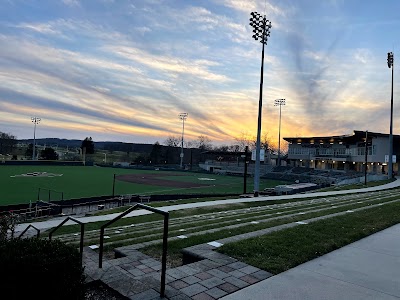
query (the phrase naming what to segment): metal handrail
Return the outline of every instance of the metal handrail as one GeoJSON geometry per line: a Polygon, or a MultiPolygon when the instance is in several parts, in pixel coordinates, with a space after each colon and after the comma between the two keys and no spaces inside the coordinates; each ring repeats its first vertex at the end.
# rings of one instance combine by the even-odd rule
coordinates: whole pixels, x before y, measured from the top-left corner
{"type": "Polygon", "coordinates": [[[18,238],[21,238],[24,233],[25,235],[25,232],[27,232],[29,228],[32,228],[36,230],[37,231],[36,238],[39,238],[40,234],[40,230],[33,225],[31,223],[30,225],[26,227],[24,231],[22,231],[20,235],[19,234],[18,238]]]}
{"type": "Polygon", "coordinates": [[[80,240],[80,255],[81,265],[83,261],[83,250],[84,232],[84,223],[72,217],[67,217],[67,218],[49,232],[49,240],[51,240],[53,233],[69,220],[73,221],[79,224],[80,224],[81,229],[80,240]]]}
{"type": "Polygon", "coordinates": [[[135,205],[129,208],[118,216],[101,226],[100,235],[99,259],[99,268],[102,268],[103,247],[104,241],[104,234],[105,228],[112,224],[123,217],[128,214],[132,211],[138,209],[136,208],[141,208],[152,212],[160,214],[164,216],[163,244],[162,262],[161,279],[161,283],[160,296],[163,297],[165,296],[166,268],[167,249],[168,229],[169,213],[149,206],[137,203],[135,205]]]}

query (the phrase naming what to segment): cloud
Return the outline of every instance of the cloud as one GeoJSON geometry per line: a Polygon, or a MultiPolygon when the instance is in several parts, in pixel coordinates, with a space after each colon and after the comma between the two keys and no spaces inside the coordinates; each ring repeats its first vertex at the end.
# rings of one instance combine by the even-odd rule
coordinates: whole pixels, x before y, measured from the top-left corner
{"type": "MultiPolygon", "coordinates": [[[[20,92],[12,94],[9,90],[1,90],[0,93],[3,97],[4,103],[8,103],[5,109],[10,109],[11,102],[18,105],[14,108],[30,108],[24,113],[29,115],[29,111],[44,111],[55,120],[61,114],[79,116],[78,124],[84,124],[81,119],[85,116],[89,122],[111,122],[114,126],[130,126],[138,132],[146,130],[155,130],[159,135],[161,131],[169,131],[165,126],[165,117],[159,120],[153,115],[164,115],[167,110],[178,112],[177,107],[190,111],[192,116],[204,120],[193,134],[200,135],[199,131],[207,127],[207,116],[180,95],[173,91],[174,83],[144,76],[144,72],[125,63],[116,63],[112,60],[108,60],[87,56],[80,53],[38,45],[28,41],[15,40],[3,36],[2,38],[8,46],[0,49],[0,56],[7,59],[8,63],[14,66],[5,73],[0,73],[0,77],[3,85],[20,92]],[[104,73],[105,78],[113,78],[106,83],[98,81],[104,73]],[[54,70],[63,70],[60,73],[54,70]]],[[[201,76],[211,76],[205,70],[209,67],[216,65],[213,61],[197,60],[190,65],[201,76]]],[[[221,135],[223,133],[215,124],[210,132],[217,132],[221,135]]],[[[186,68],[178,69],[178,73],[185,73],[186,68]]],[[[168,64],[169,59],[162,59],[168,64]]],[[[167,67],[170,72],[172,67],[167,67]]]]}
{"type": "MultiPolygon", "coordinates": [[[[125,117],[123,112],[111,107],[107,110],[104,110],[102,105],[96,107],[84,101],[76,102],[78,101],[72,102],[56,101],[50,98],[46,98],[42,96],[36,96],[2,88],[0,92],[3,103],[1,105],[5,108],[12,108],[17,103],[25,109],[30,109],[30,111],[46,111],[45,116],[50,120],[60,115],[64,115],[64,120],[72,118],[69,116],[74,116],[75,120],[79,120],[79,122],[85,124],[85,119],[89,118],[93,118],[99,121],[104,121],[111,122],[115,124],[129,125],[130,126],[151,129],[161,130],[164,128],[154,125],[149,121],[145,122],[125,117]]],[[[90,121],[91,124],[94,121],[90,121]]]]}
{"type": "Polygon", "coordinates": [[[227,76],[220,74],[213,73],[208,70],[209,67],[218,65],[218,63],[216,62],[204,60],[189,60],[173,57],[166,57],[158,55],[154,55],[137,48],[121,46],[106,46],[104,49],[132,61],[139,63],[148,67],[168,73],[169,72],[190,75],[197,76],[200,78],[207,80],[220,81],[222,82],[231,80],[227,76]]]}
{"type": "Polygon", "coordinates": [[[270,1],[264,1],[266,2],[255,0],[214,0],[216,3],[221,4],[225,6],[248,14],[253,11],[259,11],[260,13],[264,13],[264,8],[267,14],[268,15],[285,16],[285,12],[280,8],[276,5],[271,4],[270,1]]]}
{"type": "MultiPolygon", "coordinates": [[[[193,140],[200,135],[207,135],[214,141],[226,141],[244,130],[256,133],[259,90],[261,44],[253,40],[248,20],[250,11],[264,12],[264,1],[214,0],[200,2],[140,1],[116,1],[102,0],[95,4],[85,1],[61,3],[63,10],[50,10],[56,6],[45,2],[33,12],[27,2],[16,2],[6,8],[11,10],[0,25],[0,99],[3,119],[0,124],[6,128],[21,128],[33,111],[48,116],[43,129],[53,127],[56,133],[61,133],[63,127],[80,134],[78,130],[92,130],[103,137],[117,135],[125,139],[149,139],[181,134],[181,123],[177,117],[180,112],[190,113],[184,135],[193,140]],[[30,18],[21,18],[24,13],[30,18]]],[[[362,39],[367,18],[347,19],[343,9],[347,2],[332,1],[328,3],[316,3],[285,1],[267,1],[266,13],[273,26],[265,54],[264,90],[262,130],[277,138],[278,111],[273,106],[273,99],[286,98],[287,104],[283,111],[282,136],[297,134],[335,133],[351,132],[356,127],[374,126],[385,129],[384,120],[388,118],[389,71],[385,65],[386,53],[366,46],[362,39]]],[[[386,26],[381,18],[370,23],[386,26]]]]}
{"type": "Polygon", "coordinates": [[[151,32],[151,29],[150,28],[145,26],[140,26],[142,27],[135,27],[134,29],[138,32],[142,34],[144,34],[148,32],[151,32]]]}
{"type": "Polygon", "coordinates": [[[68,6],[73,7],[78,7],[80,6],[80,2],[77,0],[62,0],[63,3],[68,6]]]}
{"type": "Polygon", "coordinates": [[[363,64],[364,64],[368,63],[371,59],[371,55],[372,57],[370,50],[366,49],[356,49],[355,53],[354,54],[354,59],[359,62],[363,64]]]}
{"type": "Polygon", "coordinates": [[[53,35],[60,34],[60,32],[54,29],[51,24],[44,24],[38,23],[36,24],[22,23],[14,27],[19,28],[32,30],[43,34],[48,34],[53,35]]]}

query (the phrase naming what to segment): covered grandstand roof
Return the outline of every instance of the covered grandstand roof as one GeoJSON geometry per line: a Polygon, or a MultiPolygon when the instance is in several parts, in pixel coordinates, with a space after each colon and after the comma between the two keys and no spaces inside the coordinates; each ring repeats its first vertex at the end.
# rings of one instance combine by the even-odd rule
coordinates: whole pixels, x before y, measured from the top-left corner
{"type": "MultiPolygon", "coordinates": [[[[308,144],[353,144],[357,142],[363,141],[365,139],[366,131],[360,131],[354,130],[353,134],[335,136],[313,137],[284,137],[283,139],[288,142],[294,144],[298,143],[299,144],[303,143],[308,144]]],[[[389,137],[389,134],[378,133],[374,132],[368,132],[368,137],[389,137]]],[[[393,135],[393,138],[400,139],[400,135],[393,135]]]]}

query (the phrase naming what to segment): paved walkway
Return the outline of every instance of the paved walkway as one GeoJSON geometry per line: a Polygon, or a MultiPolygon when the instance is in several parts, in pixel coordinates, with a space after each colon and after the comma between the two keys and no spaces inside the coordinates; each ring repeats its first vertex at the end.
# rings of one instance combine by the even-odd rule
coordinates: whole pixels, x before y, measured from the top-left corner
{"type": "Polygon", "coordinates": [[[371,299],[388,300],[400,299],[400,224],[394,226],[358,241],[282,273],[274,276],[236,292],[219,299],[224,300],[273,300],[277,299],[292,300],[322,300],[340,299],[363,300],[371,299]]]}
{"type": "MultiPolygon", "coordinates": [[[[206,206],[221,205],[235,203],[239,203],[259,201],[284,200],[285,199],[298,199],[312,197],[321,197],[333,195],[338,195],[373,191],[384,190],[397,187],[400,187],[400,180],[398,179],[390,183],[383,185],[353,190],[347,190],[324,192],[320,192],[300,194],[276,196],[271,196],[252,198],[244,198],[221,200],[201,202],[158,207],[161,211],[172,211],[191,208],[208,207],[206,206]]],[[[66,217],[59,217],[61,218],[56,218],[45,221],[20,224],[16,226],[16,233],[21,232],[30,224],[41,230],[53,228],[60,224],[66,217]]],[[[84,223],[87,223],[114,219],[119,213],[111,214],[97,216],[75,216],[73,217],[84,223]]],[[[124,217],[129,217],[143,215],[153,213],[145,210],[139,209],[130,213],[124,217]]],[[[73,224],[73,222],[68,222],[65,224],[73,224]]]]}
{"type": "MultiPolygon", "coordinates": [[[[201,260],[190,263],[174,268],[167,268],[166,272],[165,299],[174,300],[210,300],[217,299],[267,278],[273,275],[256,267],[251,266],[232,258],[214,251],[215,246],[205,244],[193,247],[192,251],[200,254],[201,260]]],[[[123,258],[103,260],[102,269],[98,267],[98,254],[86,247],[84,251],[84,261],[86,278],[87,282],[100,280],[128,299],[139,300],[159,300],[161,288],[161,262],[127,246],[118,248],[119,255],[123,254],[123,258]]]]}
{"type": "MultiPolygon", "coordinates": [[[[399,224],[316,259],[274,276],[269,273],[214,251],[221,241],[198,245],[185,249],[185,253],[200,260],[175,268],[167,268],[165,299],[176,300],[203,300],[222,299],[227,300],[260,299],[283,299],[287,300],[302,299],[361,299],[400,299],[400,228],[399,224]]],[[[160,277],[161,263],[142,253],[137,245],[117,248],[118,254],[123,258],[103,260],[103,268],[98,268],[98,254],[87,246],[84,250],[84,264],[88,282],[100,279],[109,286],[129,299],[160,300],[160,277]]],[[[231,203],[313,197],[364,192],[382,190],[400,186],[400,179],[386,185],[356,190],[325,192],[284,196],[233,199],[168,206],[159,208],[166,211],[231,203]]],[[[115,218],[116,214],[78,218],[85,223],[115,218]]],[[[45,229],[57,226],[63,219],[33,223],[37,228],[45,229]]],[[[146,210],[136,210],[127,216],[148,214],[146,210]]],[[[17,230],[24,230],[28,224],[21,224],[17,230]]]]}

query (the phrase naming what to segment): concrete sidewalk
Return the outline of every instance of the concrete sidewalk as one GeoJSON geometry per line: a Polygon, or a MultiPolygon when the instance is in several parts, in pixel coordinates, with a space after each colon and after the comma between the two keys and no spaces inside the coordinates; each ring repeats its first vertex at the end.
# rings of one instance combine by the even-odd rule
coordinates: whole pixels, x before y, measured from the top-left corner
{"type": "MultiPolygon", "coordinates": [[[[204,207],[216,205],[222,205],[234,203],[240,203],[260,201],[285,200],[286,199],[297,199],[313,197],[321,197],[333,195],[338,195],[385,190],[398,187],[400,186],[400,180],[398,179],[390,183],[373,187],[364,188],[352,190],[344,190],[325,192],[319,192],[289,195],[275,196],[271,196],[252,198],[244,198],[221,200],[202,202],[183,204],[160,207],[157,208],[167,212],[184,209],[204,207]]],[[[27,228],[31,224],[40,230],[44,230],[58,226],[67,216],[62,216],[64,217],[55,218],[45,221],[17,224],[15,233],[21,232],[27,228]]],[[[115,214],[110,214],[98,216],[72,216],[75,218],[84,223],[89,223],[94,222],[111,220],[118,216],[121,213],[113,213],[115,214]]],[[[128,214],[126,217],[138,216],[153,213],[142,209],[138,209],[128,214]]],[[[74,224],[74,222],[70,221],[65,224],[74,224]]]]}
{"type": "Polygon", "coordinates": [[[398,224],[313,260],[228,295],[219,299],[228,300],[272,300],[276,299],[283,300],[319,300],[348,299],[355,300],[378,299],[382,300],[391,299],[400,299],[400,224],[398,224]]]}

